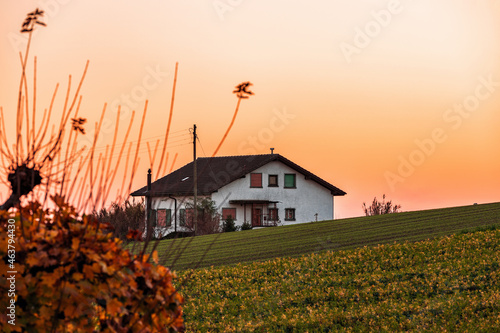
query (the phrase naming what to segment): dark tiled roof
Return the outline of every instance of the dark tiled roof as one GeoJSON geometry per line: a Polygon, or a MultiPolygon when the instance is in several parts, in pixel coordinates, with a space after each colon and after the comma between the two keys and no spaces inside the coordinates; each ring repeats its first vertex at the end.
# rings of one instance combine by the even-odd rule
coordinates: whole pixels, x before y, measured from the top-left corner
{"type": "MultiPolygon", "coordinates": [[[[224,186],[273,161],[278,161],[286,165],[302,174],[308,179],[312,180],[330,190],[333,196],[345,195],[345,192],[308,171],[282,156],[278,154],[268,154],[266,155],[251,155],[199,158],[197,160],[198,195],[209,195],[224,186]]],[[[153,197],[166,196],[193,196],[193,171],[194,163],[191,162],[168,175],[163,177],[152,183],[151,194],[153,197]]],[[[144,187],[132,193],[131,196],[145,196],[147,192],[147,186],[144,187]]]]}

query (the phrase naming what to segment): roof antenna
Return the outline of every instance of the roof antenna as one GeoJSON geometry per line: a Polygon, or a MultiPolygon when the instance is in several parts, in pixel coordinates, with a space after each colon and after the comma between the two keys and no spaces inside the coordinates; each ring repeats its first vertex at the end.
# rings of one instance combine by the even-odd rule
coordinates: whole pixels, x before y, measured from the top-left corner
{"type": "Polygon", "coordinates": [[[273,155],[273,152],[275,148],[270,148],[271,152],[271,155],[273,155]]]}

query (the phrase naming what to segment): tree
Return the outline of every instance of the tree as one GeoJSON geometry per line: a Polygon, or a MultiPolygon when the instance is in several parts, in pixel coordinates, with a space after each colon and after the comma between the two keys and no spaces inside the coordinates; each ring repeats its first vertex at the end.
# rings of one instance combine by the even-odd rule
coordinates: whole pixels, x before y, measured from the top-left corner
{"type": "Polygon", "coordinates": [[[384,193],[383,198],[383,199],[380,203],[375,196],[371,205],[371,206],[366,207],[366,203],[363,203],[363,206],[362,206],[366,216],[380,215],[384,214],[395,213],[401,212],[401,205],[393,205],[392,201],[385,201],[386,196],[384,193]]]}
{"type": "Polygon", "coordinates": [[[203,235],[217,233],[221,232],[220,223],[220,215],[217,211],[217,207],[214,201],[209,198],[203,198],[202,200],[197,202],[197,217],[196,228],[195,225],[194,216],[193,212],[194,204],[193,202],[186,202],[186,211],[189,215],[186,219],[186,226],[196,232],[196,235],[203,235]]]}
{"type": "Polygon", "coordinates": [[[127,238],[128,233],[132,230],[139,230],[144,229],[145,206],[144,201],[138,202],[127,200],[122,204],[116,203],[117,202],[112,203],[110,209],[102,208],[99,212],[95,212],[93,215],[96,219],[104,223],[109,223],[113,229],[113,235],[118,238],[124,240],[127,238]]]}

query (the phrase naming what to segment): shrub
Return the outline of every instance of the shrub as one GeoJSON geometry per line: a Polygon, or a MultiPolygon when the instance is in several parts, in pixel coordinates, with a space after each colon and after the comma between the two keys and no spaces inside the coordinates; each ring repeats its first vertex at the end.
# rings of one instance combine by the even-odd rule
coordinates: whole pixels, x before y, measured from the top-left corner
{"type": "Polygon", "coordinates": [[[237,231],[237,227],[235,225],[234,218],[233,220],[232,216],[228,216],[224,222],[223,223],[223,227],[222,225],[223,232],[232,232],[237,231]]]}
{"type": "Polygon", "coordinates": [[[241,229],[242,230],[250,230],[252,229],[252,225],[247,221],[246,221],[242,224],[241,229]]]}
{"type": "Polygon", "coordinates": [[[385,194],[383,195],[383,199],[380,203],[375,196],[372,203],[368,208],[364,202],[362,206],[366,216],[380,215],[384,214],[395,213],[401,212],[401,205],[395,205],[390,201],[386,202],[385,199],[385,194]]]}
{"type": "MultiPolygon", "coordinates": [[[[54,211],[43,211],[38,204],[35,210],[23,208],[15,216],[15,235],[9,236],[7,231],[12,229],[14,219],[7,220],[7,212],[0,216],[0,264],[2,272],[17,270],[15,289],[15,326],[8,323],[11,319],[3,310],[0,315],[0,322],[4,332],[86,332],[90,331],[105,332],[164,332],[183,331],[182,306],[183,299],[172,285],[175,275],[167,268],[158,264],[158,256],[156,251],[149,255],[145,254],[133,255],[122,247],[120,241],[104,230],[109,225],[98,223],[91,215],[78,219],[73,208],[56,199],[59,208],[54,211]],[[8,261],[8,244],[15,244],[15,261],[8,261]]],[[[6,276],[0,276],[0,294],[7,295],[11,286],[6,276]]],[[[1,297],[0,307],[5,310],[11,301],[11,297],[1,297]]],[[[131,232],[128,237],[136,237],[139,232],[131,232]]]]}

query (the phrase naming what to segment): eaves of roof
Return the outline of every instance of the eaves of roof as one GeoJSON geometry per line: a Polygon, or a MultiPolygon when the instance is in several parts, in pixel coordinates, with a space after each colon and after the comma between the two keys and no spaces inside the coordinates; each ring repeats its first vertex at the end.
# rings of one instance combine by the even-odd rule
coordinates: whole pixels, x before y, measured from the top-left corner
{"type": "MultiPolygon", "coordinates": [[[[268,154],[264,155],[248,155],[200,158],[197,159],[197,171],[198,195],[209,195],[215,192],[222,187],[273,161],[278,161],[304,175],[306,179],[309,179],[330,190],[332,196],[341,196],[346,194],[345,192],[279,154],[268,154]]],[[[190,162],[184,166],[152,183],[149,195],[153,197],[178,196],[194,196],[194,190],[193,174],[194,166],[194,162],[190,162]]],[[[131,193],[132,196],[148,196],[147,186],[145,186],[131,193]]]]}

